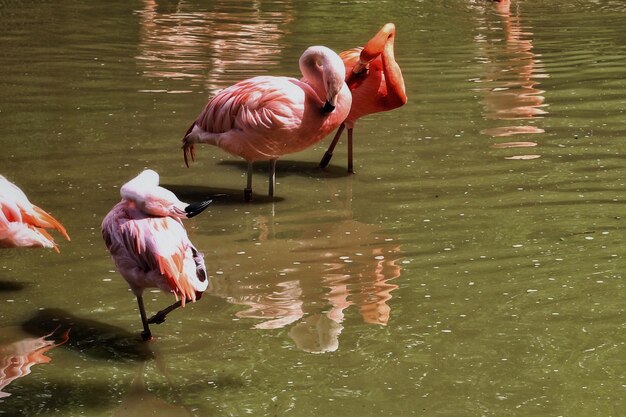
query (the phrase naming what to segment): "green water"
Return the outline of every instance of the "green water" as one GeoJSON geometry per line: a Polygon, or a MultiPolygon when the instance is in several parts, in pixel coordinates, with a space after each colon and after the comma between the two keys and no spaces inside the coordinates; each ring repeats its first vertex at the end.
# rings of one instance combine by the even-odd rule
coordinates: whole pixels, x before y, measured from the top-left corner
{"type": "MultiPolygon", "coordinates": [[[[46,353],[26,357],[30,370],[1,388],[0,416],[86,416],[171,415],[218,416],[309,416],[330,415],[392,416],[619,416],[624,414],[626,387],[623,251],[626,181],[625,107],[626,2],[513,0],[508,11],[483,0],[352,2],[267,1],[146,2],[0,2],[0,171],[67,226],[72,242],[58,240],[61,252],[15,249],[0,251],[0,378],[7,380],[8,364],[26,356],[35,339],[54,331],[46,353]],[[179,141],[211,95],[236,81],[256,74],[298,75],[297,58],[308,45],[324,44],[338,51],[363,44],[387,21],[397,24],[396,57],[403,71],[409,102],[401,109],[360,119],[355,128],[355,175],[346,174],[346,144],[341,142],[327,171],[316,167],[329,141],[278,161],[276,199],[265,197],[267,165],[257,164],[254,202],[244,204],[245,163],[213,147],[198,147],[196,162],[185,168],[179,141]],[[119,199],[119,186],[146,167],[159,171],[162,183],[188,202],[212,196],[211,209],[186,223],[191,238],[205,256],[212,286],[202,300],[172,314],[164,324],[154,327],[155,342],[139,343],[141,325],[134,297],[110,260],[100,234],[100,220],[119,199]]],[[[167,294],[147,293],[147,310],[154,312],[173,301],[167,294]]]]}

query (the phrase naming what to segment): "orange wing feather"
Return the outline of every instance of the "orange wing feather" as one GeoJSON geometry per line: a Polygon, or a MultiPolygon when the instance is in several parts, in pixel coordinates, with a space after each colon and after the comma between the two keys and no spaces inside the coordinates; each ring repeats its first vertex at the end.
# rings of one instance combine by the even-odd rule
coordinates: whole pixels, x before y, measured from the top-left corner
{"type": "Polygon", "coordinates": [[[69,236],[66,231],[65,227],[56,219],[51,215],[42,209],[37,206],[33,205],[33,209],[34,209],[37,216],[34,218],[37,223],[31,223],[39,227],[50,227],[56,229],[60,233],[69,241],[71,240],[69,236]]]}
{"type": "Polygon", "coordinates": [[[128,220],[122,227],[122,233],[126,236],[124,240],[125,244],[130,251],[134,252],[137,258],[141,259],[146,266],[157,270],[166,279],[169,286],[177,299],[180,297],[183,307],[187,299],[195,301],[196,297],[195,291],[191,284],[191,277],[188,277],[184,267],[186,253],[189,249],[186,241],[186,234],[179,220],[167,217],[160,218],[146,218],[138,220],[128,220]]]}

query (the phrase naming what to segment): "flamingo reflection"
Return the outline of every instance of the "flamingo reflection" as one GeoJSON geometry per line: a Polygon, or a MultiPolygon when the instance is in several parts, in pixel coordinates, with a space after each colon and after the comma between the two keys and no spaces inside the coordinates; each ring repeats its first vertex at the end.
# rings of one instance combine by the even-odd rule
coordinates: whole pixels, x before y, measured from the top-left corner
{"type": "Polygon", "coordinates": [[[44,354],[50,350],[67,342],[69,338],[69,330],[64,331],[60,335],[56,336],[57,329],[41,337],[36,338],[32,337],[23,337],[23,334],[17,330],[12,328],[4,328],[1,333],[2,339],[13,339],[18,338],[18,340],[0,345],[0,398],[8,397],[12,394],[2,391],[5,387],[18,378],[24,377],[31,373],[31,369],[34,365],[39,364],[49,363],[52,359],[44,354]]]}
{"type": "Polygon", "coordinates": [[[137,61],[145,76],[153,78],[196,79],[195,86],[206,80],[210,95],[235,82],[251,76],[270,72],[270,68],[277,65],[283,48],[282,38],[288,33],[286,27],[292,19],[292,7],[290,1],[274,2],[270,5],[264,5],[262,1],[243,3],[222,0],[211,3],[211,10],[201,10],[182,1],[171,4],[149,0],[144,0],[142,9],[137,11],[140,19],[141,36],[137,61]]]}
{"type": "Polygon", "coordinates": [[[276,329],[294,325],[289,332],[298,347],[306,351],[318,353],[337,350],[338,338],[343,329],[344,316],[351,306],[365,323],[386,325],[390,318],[392,292],[398,287],[392,281],[401,275],[400,259],[402,255],[399,245],[377,227],[354,220],[350,211],[342,211],[338,216],[335,211],[321,219],[309,212],[281,218],[258,215],[253,226],[256,232],[255,245],[234,255],[222,254],[216,256],[229,264],[237,265],[232,278],[217,279],[213,294],[224,297],[228,302],[248,307],[235,315],[241,318],[262,320],[253,327],[259,329],[276,329]]]}
{"type": "MultiPolygon", "coordinates": [[[[526,120],[531,122],[527,124],[517,124],[487,128],[480,133],[496,137],[506,137],[521,134],[536,134],[545,131],[531,123],[546,114],[544,91],[538,88],[539,84],[538,79],[549,77],[538,54],[534,53],[531,28],[522,24],[519,4],[511,11],[511,0],[501,0],[493,3],[495,14],[499,19],[499,23],[491,22],[489,13],[479,22],[480,32],[476,37],[482,56],[486,71],[484,78],[477,81],[484,84],[478,89],[484,93],[485,118],[492,120],[526,120]]],[[[529,142],[510,142],[511,147],[521,147],[521,143],[529,142]]],[[[498,147],[507,147],[505,143],[498,147]]],[[[530,147],[537,144],[530,142],[530,147]]]]}

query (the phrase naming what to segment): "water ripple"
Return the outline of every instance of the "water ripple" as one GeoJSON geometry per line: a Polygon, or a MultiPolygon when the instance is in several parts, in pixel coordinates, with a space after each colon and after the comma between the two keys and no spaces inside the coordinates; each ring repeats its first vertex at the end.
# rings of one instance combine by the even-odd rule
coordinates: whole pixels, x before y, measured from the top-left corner
{"type": "Polygon", "coordinates": [[[288,33],[288,24],[294,18],[290,2],[273,4],[273,8],[236,6],[230,2],[216,3],[210,10],[202,11],[183,3],[178,8],[161,10],[155,1],[145,0],[143,8],[136,11],[140,19],[141,33],[137,63],[146,77],[179,79],[188,78],[196,80],[192,85],[204,84],[211,94],[237,81],[252,76],[270,72],[272,67],[277,66],[283,47],[283,39],[288,33]]]}

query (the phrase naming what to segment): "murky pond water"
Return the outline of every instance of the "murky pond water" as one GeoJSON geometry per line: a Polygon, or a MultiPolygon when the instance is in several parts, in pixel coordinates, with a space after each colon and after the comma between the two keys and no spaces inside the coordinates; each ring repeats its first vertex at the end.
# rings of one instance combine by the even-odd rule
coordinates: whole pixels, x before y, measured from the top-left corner
{"type": "MultiPolygon", "coordinates": [[[[363,2],[252,1],[146,2],[5,2],[0,5],[0,171],[64,223],[73,241],[59,241],[61,252],[6,249],[0,253],[0,415],[25,416],[231,415],[494,416],[617,416],[624,412],[626,388],[623,252],[626,181],[625,111],[626,5],[623,1],[566,1],[512,0],[499,6],[482,0],[363,2]],[[297,58],[308,45],[324,44],[338,51],[364,44],[387,21],[397,24],[396,57],[403,70],[409,102],[400,109],[363,118],[355,127],[355,175],[347,175],[345,142],[340,143],[328,170],[316,167],[329,141],[278,161],[276,199],[264,197],[267,164],[257,164],[254,202],[244,204],[245,163],[213,147],[200,147],[191,168],[184,167],[179,141],[208,98],[235,81],[257,74],[298,75],[297,58]],[[206,296],[153,328],[155,342],[139,343],[141,325],[134,297],[113,266],[100,235],[100,220],[119,199],[119,186],[146,167],[159,171],[163,184],[188,202],[212,196],[211,210],[186,223],[192,240],[205,254],[212,285],[206,296]]],[[[154,292],[147,295],[147,309],[154,312],[172,301],[168,295],[154,292]]]]}

